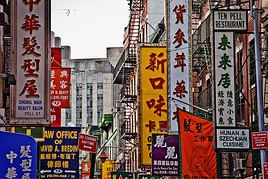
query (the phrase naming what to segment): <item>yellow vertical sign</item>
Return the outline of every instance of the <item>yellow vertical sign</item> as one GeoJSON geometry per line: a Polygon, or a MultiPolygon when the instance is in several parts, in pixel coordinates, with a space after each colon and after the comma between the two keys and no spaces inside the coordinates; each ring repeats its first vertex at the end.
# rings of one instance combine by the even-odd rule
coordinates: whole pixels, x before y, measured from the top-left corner
{"type": "Polygon", "coordinates": [[[151,46],[149,47],[140,47],[140,78],[139,82],[140,106],[139,116],[140,116],[139,123],[139,127],[140,137],[139,135],[141,152],[140,161],[140,165],[151,165],[152,137],[152,132],[163,133],[163,129],[167,129],[167,91],[167,51],[166,47],[151,46]]]}
{"type": "Polygon", "coordinates": [[[101,177],[102,175],[102,179],[111,179],[111,174],[113,170],[113,161],[111,160],[107,160],[103,163],[102,164],[102,169],[101,167],[102,172],[101,177]]]}

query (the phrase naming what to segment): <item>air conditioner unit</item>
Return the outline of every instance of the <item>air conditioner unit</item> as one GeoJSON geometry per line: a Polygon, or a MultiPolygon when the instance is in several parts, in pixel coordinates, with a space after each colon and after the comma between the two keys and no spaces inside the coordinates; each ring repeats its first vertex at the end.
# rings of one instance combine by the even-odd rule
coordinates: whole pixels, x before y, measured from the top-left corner
{"type": "Polygon", "coordinates": [[[234,163],[234,165],[235,169],[246,169],[246,160],[244,159],[236,159],[234,163]]]}

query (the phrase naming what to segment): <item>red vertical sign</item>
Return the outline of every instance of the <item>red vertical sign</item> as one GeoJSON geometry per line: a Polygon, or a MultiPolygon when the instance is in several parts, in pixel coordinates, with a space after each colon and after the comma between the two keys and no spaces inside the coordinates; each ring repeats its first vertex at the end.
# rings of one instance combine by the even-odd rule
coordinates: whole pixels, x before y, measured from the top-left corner
{"type": "Polygon", "coordinates": [[[51,97],[51,113],[50,117],[51,121],[51,126],[56,127],[62,126],[61,125],[61,108],[67,108],[69,107],[70,83],[71,69],[69,68],[52,68],[51,73],[50,95],[51,97]]]}
{"type": "Polygon", "coordinates": [[[181,144],[182,166],[182,178],[217,178],[216,157],[216,153],[214,149],[213,137],[213,122],[193,115],[189,113],[179,110],[179,118],[180,132],[181,144]]]}

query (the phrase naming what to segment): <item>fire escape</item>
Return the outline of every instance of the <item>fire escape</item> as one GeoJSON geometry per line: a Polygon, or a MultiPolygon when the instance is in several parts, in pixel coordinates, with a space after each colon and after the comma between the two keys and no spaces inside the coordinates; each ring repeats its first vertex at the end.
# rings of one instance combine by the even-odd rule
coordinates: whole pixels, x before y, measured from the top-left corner
{"type": "Polygon", "coordinates": [[[119,121],[120,129],[121,142],[125,143],[124,144],[125,151],[125,162],[124,160],[125,167],[125,171],[131,171],[131,151],[136,144],[137,135],[136,126],[136,117],[135,113],[137,101],[137,95],[134,90],[135,86],[133,85],[133,81],[135,73],[137,61],[137,55],[136,44],[138,43],[140,23],[140,16],[142,8],[142,0],[128,0],[130,9],[130,18],[128,26],[125,32],[126,36],[124,40],[124,52],[115,68],[114,75],[114,83],[118,84],[122,84],[122,87],[120,93],[121,100],[121,104],[124,109],[124,113],[123,118],[119,121]]]}

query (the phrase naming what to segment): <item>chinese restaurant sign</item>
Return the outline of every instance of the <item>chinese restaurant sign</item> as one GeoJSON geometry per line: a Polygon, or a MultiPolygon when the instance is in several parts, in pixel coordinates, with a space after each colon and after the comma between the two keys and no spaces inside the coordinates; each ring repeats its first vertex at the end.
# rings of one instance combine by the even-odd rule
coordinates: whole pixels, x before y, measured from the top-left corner
{"type": "Polygon", "coordinates": [[[79,178],[79,151],[77,146],[78,144],[78,137],[80,132],[80,128],[72,127],[55,127],[51,128],[46,128],[44,136],[45,137],[45,141],[41,143],[39,147],[40,151],[40,177],[46,179],[52,178],[55,179],[66,178],[75,179],[79,178]]]}
{"type": "Polygon", "coordinates": [[[51,126],[56,127],[60,127],[61,123],[61,108],[68,108],[69,106],[70,85],[71,69],[69,68],[52,68],[51,71],[50,93],[51,97],[50,102],[51,100],[51,107],[50,114],[51,126]]]}
{"type": "Polygon", "coordinates": [[[220,149],[249,149],[250,147],[250,133],[249,129],[216,129],[217,141],[217,148],[220,149]]]}
{"type": "Polygon", "coordinates": [[[246,10],[215,10],[213,14],[214,16],[214,30],[225,31],[225,30],[232,31],[243,31],[247,30],[248,24],[247,26],[248,20],[248,11],[246,10]]]}
{"type": "Polygon", "coordinates": [[[235,80],[234,75],[235,77],[234,70],[234,39],[233,32],[214,32],[215,36],[214,44],[215,60],[215,94],[216,98],[215,102],[216,108],[215,107],[216,117],[216,127],[235,127],[236,123],[235,114],[235,80]]]}
{"type": "Polygon", "coordinates": [[[179,148],[178,150],[179,144],[179,139],[178,135],[157,134],[152,134],[152,175],[163,176],[179,176],[179,169],[180,171],[179,160],[180,156],[179,155],[179,148]]]}
{"type": "Polygon", "coordinates": [[[216,153],[214,149],[213,132],[213,122],[205,119],[200,118],[189,113],[180,110],[179,113],[180,135],[181,147],[182,174],[181,178],[212,178],[217,179],[216,158],[216,153]]]}
{"type": "Polygon", "coordinates": [[[178,108],[185,108],[188,112],[189,106],[182,103],[178,101],[174,101],[171,99],[177,99],[181,101],[186,103],[190,103],[190,92],[191,94],[190,85],[190,76],[189,72],[190,70],[189,63],[190,65],[189,48],[189,11],[188,0],[175,0],[171,1],[167,1],[168,5],[168,67],[168,93],[171,97],[169,100],[169,114],[168,112],[169,130],[172,132],[178,132],[177,115],[178,108]]]}
{"type": "Polygon", "coordinates": [[[16,1],[12,1],[14,9],[14,22],[16,27],[13,33],[15,37],[13,41],[14,51],[15,67],[13,67],[16,78],[16,87],[13,98],[15,103],[13,114],[15,119],[10,122],[12,123],[37,124],[49,124],[48,118],[49,114],[48,106],[49,108],[49,77],[48,73],[50,65],[48,55],[50,50],[48,47],[49,43],[48,38],[49,32],[48,13],[50,0],[37,0],[33,1],[19,0],[16,1]]]}
{"type": "Polygon", "coordinates": [[[158,131],[161,133],[161,129],[167,129],[167,70],[167,56],[166,47],[147,46],[149,47],[141,47],[140,50],[141,55],[140,70],[140,97],[141,95],[140,104],[141,120],[139,123],[140,137],[139,135],[141,153],[140,160],[140,165],[151,165],[152,160],[151,159],[152,143],[151,136],[153,131],[158,131]]]}
{"type": "Polygon", "coordinates": [[[13,133],[0,131],[0,178],[3,179],[14,179],[18,178],[23,179],[30,179],[37,178],[36,170],[37,166],[37,146],[36,141],[32,137],[22,134],[13,133]]]}

